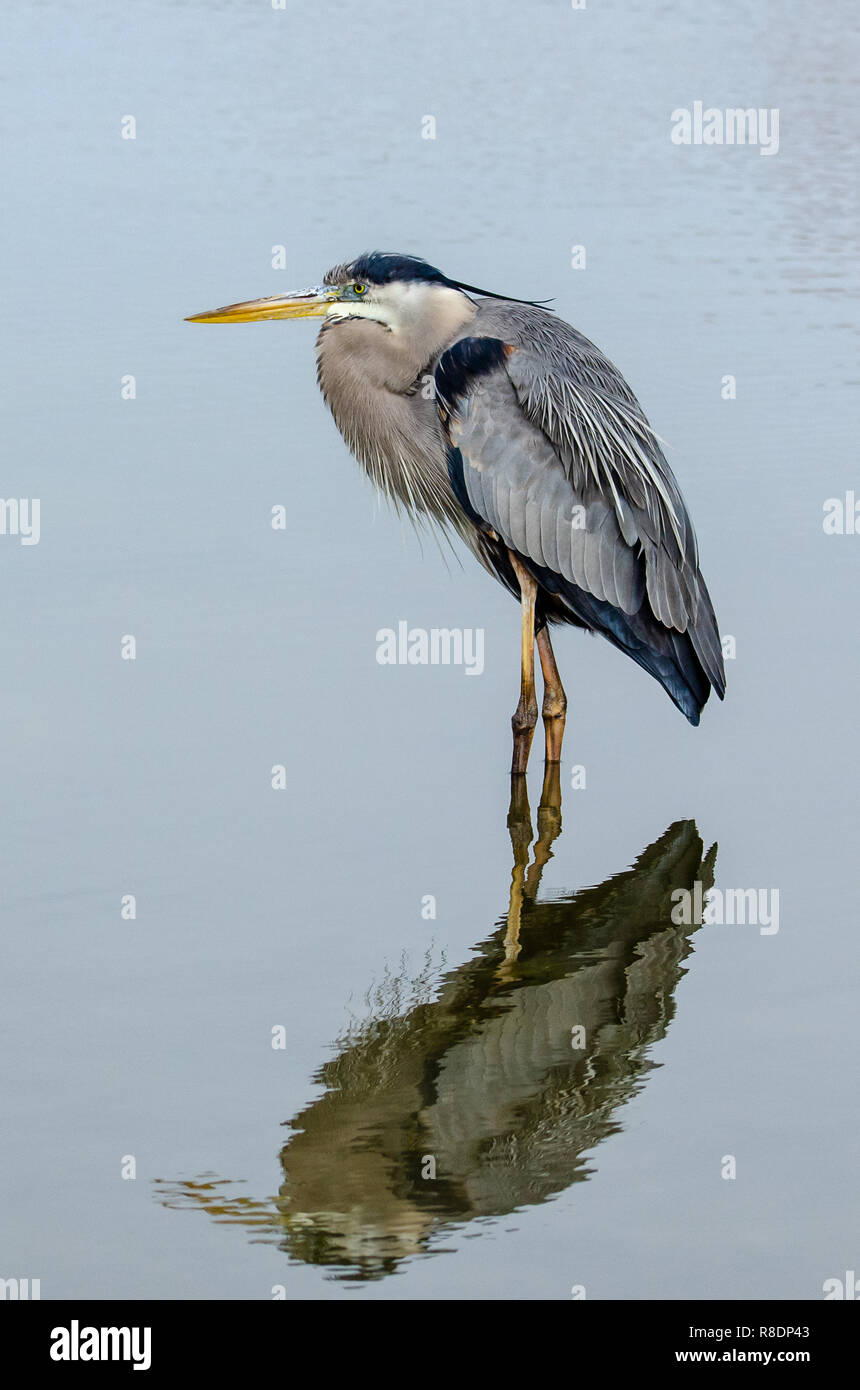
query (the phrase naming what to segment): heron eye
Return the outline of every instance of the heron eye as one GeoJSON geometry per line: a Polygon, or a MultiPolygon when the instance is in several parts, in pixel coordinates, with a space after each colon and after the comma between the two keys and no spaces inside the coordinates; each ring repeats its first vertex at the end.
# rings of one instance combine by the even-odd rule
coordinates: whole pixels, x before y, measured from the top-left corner
{"type": "Polygon", "coordinates": [[[367,285],[362,283],[355,283],[352,288],[356,295],[361,296],[365,294],[367,289],[367,285]]]}

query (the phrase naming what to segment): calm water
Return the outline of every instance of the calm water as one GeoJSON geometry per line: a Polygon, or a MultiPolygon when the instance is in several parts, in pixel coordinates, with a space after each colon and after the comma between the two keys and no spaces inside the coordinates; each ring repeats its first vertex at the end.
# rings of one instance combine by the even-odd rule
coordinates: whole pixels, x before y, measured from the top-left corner
{"type": "Polygon", "coordinates": [[[41,1278],[42,1297],[291,1298],[570,1298],[807,1297],[858,1263],[856,1177],[858,536],[823,533],[823,502],[857,489],[858,366],[857,21],[853,5],[643,3],[436,4],[431,15],[378,0],[275,10],[261,1],[69,6],[51,1],[6,16],[2,496],[41,499],[39,545],[2,535],[4,823],[2,1021],[3,1277],[41,1278]],[[537,747],[528,790],[509,803],[509,719],[518,694],[518,617],[514,603],[467,558],[444,560],[375,504],[315,392],[312,323],[201,330],[181,322],[187,313],[316,282],[329,265],[372,247],[420,253],[455,276],[515,295],[548,297],[620,365],[662,436],[692,511],[722,631],[736,639],[727,699],[691,730],[656,685],[602,642],[568,631],[556,643],[571,705],[560,784],[544,784],[537,747]],[[485,630],[485,670],[377,665],[376,631],[408,624],[485,630]],[[780,109],[780,150],[672,144],[671,111],[703,104],[780,109]],[[779,928],[672,921],[672,892],[695,885],[779,893],[779,928]],[[587,269],[571,269],[572,246],[586,247],[587,269]]]}

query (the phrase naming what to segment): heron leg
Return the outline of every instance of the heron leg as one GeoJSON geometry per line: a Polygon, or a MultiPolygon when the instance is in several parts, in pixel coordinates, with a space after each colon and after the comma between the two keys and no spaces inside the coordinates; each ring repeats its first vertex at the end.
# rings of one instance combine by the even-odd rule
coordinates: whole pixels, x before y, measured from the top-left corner
{"type": "Polygon", "coordinates": [[[512,719],[513,745],[512,774],[526,773],[531,744],[538,716],[537,699],[535,689],[534,664],[536,581],[510,550],[509,555],[520,586],[522,621],[521,661],[521,690],[519,703],[512,719]]]}
{"type": "Polygon", "coordinates": [[[560,763],[566,715],[567,702],[551,643],[548,626],[544,626],[537,635],[537,643],[544,680],[544,696],[542,710],[545,729],[546,763],[560,763]]]}

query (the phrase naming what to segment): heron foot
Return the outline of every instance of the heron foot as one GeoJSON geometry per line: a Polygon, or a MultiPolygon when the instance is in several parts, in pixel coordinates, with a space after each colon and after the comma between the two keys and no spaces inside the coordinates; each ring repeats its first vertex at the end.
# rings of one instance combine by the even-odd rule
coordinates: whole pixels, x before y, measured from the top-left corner
{"type": "Polygon", "coordinates": [[[513,775],[524,774],[527,770],[529,755],[533,737],[538,718],[537,702],[532,689],[530,699],[524,693],[511,720],[513,735],[513,754],[511,770],[513,775]]]}
{"type": "Polygon", "coordinates": [[[547,690],[544,696],[542,711],[545,735],[545,760],[547,764],[557,764],[561,762],[563,738],[565,727],[567,702],[563,689],[556,692],[547,690]]]}

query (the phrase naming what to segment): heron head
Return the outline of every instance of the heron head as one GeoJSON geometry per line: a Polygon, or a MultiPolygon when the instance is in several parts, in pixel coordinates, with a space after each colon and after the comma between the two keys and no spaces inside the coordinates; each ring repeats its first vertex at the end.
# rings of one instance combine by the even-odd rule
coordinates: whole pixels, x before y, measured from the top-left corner
{"type": "Polygon", "coordinates": [[[363,255],[348,263],[334,267],[325,275],[323,290],[331,288],[337,297],[326,306],[326,327],[356,319],[371,321],[390,333],[410,336],[414,333],[443,338],[448,330],[469,319],[475,310],[465,290],[420,258],[392,253],[375,252],[363,255]]]}
{"type": "Polygon", "coordinates": [[[369,320],[394,333],[443,332],[451,324],[468,320],[474,310],[471,295],[506,298],[451,279],[419,257],[395,253],[371,252],[329,270],[320,286],[286,295],[241,302],[188,318],[190,322],[236,323],[275,319],[322,317],[332,324],[358,319],[369,320]]]}
{"type": "Polygon", "coordinates": [[[426,320],[468,317],[471,310],[466,290],[418,257],[376,252],[362,255],[327,272],[321,285],[298,292],[238,303],[191,317],[189,322],[234,323],[322,316],[332,324],[357,319],[369,320],[392,332],[400,332],[416,327],[426,320]]]}

